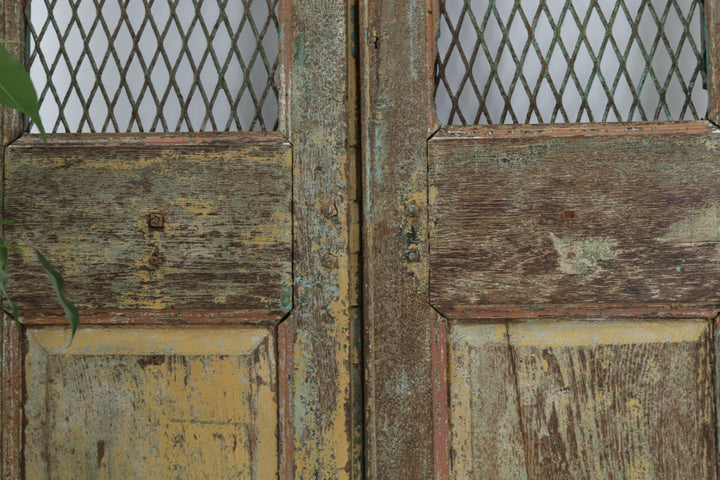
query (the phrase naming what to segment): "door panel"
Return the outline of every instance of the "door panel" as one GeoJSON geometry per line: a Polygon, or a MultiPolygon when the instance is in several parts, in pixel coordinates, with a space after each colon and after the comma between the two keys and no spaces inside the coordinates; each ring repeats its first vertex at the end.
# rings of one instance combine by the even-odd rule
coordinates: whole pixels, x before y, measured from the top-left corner
{"type": "Polygon", "coordinates": [[[711,356],[711,323],[704,319],[651,321],[637,318],[619,321],[604,318],[592,320],[525,321],[507,324],[455,324],[449,336],[450,352],[449,371],[453,478],[533,479],[714,478],[715,438],[711,356]]]}
{"type": "MultiPolygon", "coordinates": [[[[292,219],[291,215],[292,155],[289,143],[278,134],[245,134],[241,136],[177,135],[127,137],[105,140],[94,137],[63,136],[52,139],[48,152],[37,139],[22,139],[8,148],[6,163],[6,217],[15,223],[7,231],[7,238],[16,243],[35,245],[65,268],[77,306],[82,309],[232,309],[267,319],[277,318],[291,308],[292,219]]],[[[56,304],[41,269],[28,266],[16,286],[23,295],[16,297],[22,308],[51,309],[56,304]]]]}
{"type": "MultiPolygon", "coordinates": [[[[37,136],[25,134],[21,116],[4,113],[5,215],[16,220],[6,239],[36,244],[65,276],[67,296],[80,307],[81,326],[73,343],[42,273],[30,262],[17,261],[12,291],[21,303],[23,327],[17,328],[6,317],[3,329],[3,478],[17,480],[33,478],[360,478],[362,474],[362,420],[359,294],[359,195],[356,160],[358,139],[355,35],[356,7],[353,2],[258,1],[260,13],[277,8],[279,21],[278,132],[50,135],[47,150],[37,136]]],[[[231,68],[206,52],[191,67],[200,69],[191,86],[207,108],[229,113],[229,122],[214,122],[210,114],[189,118],[190,92],[182,99],[180,129],[247,126],[243,114],[222,110],[225,94],[238,93],[231,104],[247,110],[248,94],[256,110],[248,126],[259,129],[275,87],[228,92],[228,84],[215,81],[240,64],[254,79],[274,76],[275,64],[258,52],[245,57],[231,48],[231,68]],[[204,82],[216,85],[213,96],[202,94],[204,82]]],[[[152,93],[151,68],[163,69],[168,57],[149,54],[153,59],[139,70],[145,78],[122,79],[117,94],[133,103],[128,129],[162,128],[163,102],[152,93]],[[141,98],[124,84],[149,86],[144,91],[157,104],[149,120],[141,119],[141,98]]],[[[215,16],[221,44],[251,42],[252,53],[275,24],[239,14],[215,16]],[[223,36],[232,21],[243,22],[243,38],[223,36]]],[[[5,39],[23,39],[23,1],[3,4],[5,39]]],[[[152,9],[143,3],[146,13],[120,18],[120,30],[137,28],[160,42],[167,37],[148,17],[152,9]]],[[[165,20],[182,35],[212,39],[215,32],[202,21],[183,26],[174,14],[165,20]]],[[[122,70],[132,76],[142,55],[130,56],[122,70]]],[[[108,123],[79,121],[79,128],[106,128],[108,123]]],[[[188,61],[197,43],[181,51],[179,64],[188,61]]],[[[176,88],[169,93],[171,101],[186,94],[176,88]]],[[[79,57],[62,55],[63,63],[79,57]]],[[[122,62],[112,54],[107,62],[122,62]]]]}
{"type": "Polygon", "coordinates": [[[429,143],[430,219],[432,227],[430,245],[430,300],[447,317],[481,315],[488,305],[546,304],[625,305],[652,304],[715,304],[720,286],[720,183],[712,172],[720,170],[718,129],[705,122],[668,124],[643,124],[635,126],[582,125],[563,127],[524,127],[522,131],[508,127],[441,130],[429,143]]]}
{"type": "Polygon", "coordinates": [[[256,326],[181,327],[177,326],[111,327],[84,327],[71,347],[67,348],[68,336],[64,327],[28,329],[28,352],[26,358],[26,477],[35,479],[58,478],[179,478],[193,471],[193,478],[275,478],[277,474],[277,378],[274,335],[271,328],[256,326]]]}
{"type": "MultiPolygon", "coordinates": [[[[433,81],[423,75],[433,65],[436,21],[453,33],[452,43],[471,39],[463,61],[469,72],[477,56],[488,55],[474,18],[453,17],[463,28],[446,25],[436,1],[365,1],[364,76],[367,91],[364,164],[365,180],[365,289],[368,377],[368,466],[371,479],[568,478],[716,478],[715,322],[718,306],[717,159],[716,127],[708,122],[531,126],[445,127],[436,132],[431,117],[433,81]]],[[[717,101],[716,39],[709,38],[709,106],[717,101]]],[[[467,75],[457,80],[455,94],[465,87],[468,95],[453,99],[461,107],[476,85],[467,75]]],[[[706,8],[709,31],[717,31],[716,1],[706,8]]],[[[528,30],[531,45],[533,24],[517,15],[516,28],[528,30]]],[[[449,63],[436,65],[438,78],[445,82],[449,63]]],[[[520,2],[487,7],[516,12],[520,2]]],[[[496,46],[507,41],[508,30],[499,38],[485,38],[496,46]]],[[[518,61],[508,51],[504,62],[518,61]]],[[[516,76],[518,92],[526,84],[516,76]]],[[[476,66],[482,74],[497,74],[476,66]]],[[[497,20],[492,15],[476,22],[497,20]]]]}

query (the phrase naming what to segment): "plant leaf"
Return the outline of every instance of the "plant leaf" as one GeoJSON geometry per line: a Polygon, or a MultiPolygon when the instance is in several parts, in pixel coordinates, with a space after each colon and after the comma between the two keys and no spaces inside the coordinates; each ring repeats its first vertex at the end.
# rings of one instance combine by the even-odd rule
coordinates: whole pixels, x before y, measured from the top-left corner
{"type": "Polygon", "coordinates": [[[24,66],[6,49],[4,45],[0,44],[0,104],[3,104],[27,114],[38,127],[41,133],[43,140],[46,141],[45,131],[39,115],[39,108],[37,94],[30,77],[24,66]]]}
{"type": "Polygon", "coordinates": [[[39,262],[44,269],[50,281],[54,291],[71,326],[71,344],[79,324],[79,314],[77,309],[65,296],[63,288],[64,284],[64,280],[61,274],[57,272],[45,257],[41,253],[38,249],[33,247],[39,262]]]}
{"type": "Polygon", "coordinates": [[[8,257],[8,248],[4,245],[0,245],[0,291],[2,294],[3,299],[10,307],[10,312],[5,311],[11,314],[16,324],[19,324],[19,310],[15,302],[10,299],[6,288],[10,277],[9,276],[6,270],[8,257]]]}

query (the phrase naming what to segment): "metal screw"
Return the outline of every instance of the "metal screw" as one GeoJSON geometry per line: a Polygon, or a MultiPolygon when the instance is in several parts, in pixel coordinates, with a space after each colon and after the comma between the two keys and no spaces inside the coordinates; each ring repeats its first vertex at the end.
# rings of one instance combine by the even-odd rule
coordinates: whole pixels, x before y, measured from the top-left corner
{"type": "Polygon", "coordinates": [[[148,224],[149,228],[157,229],[164,228],[164,216],[160,214],[151,214],[148,220],[148,224]]]}
{"type": "Polygon", "coordinates": [[[321,212],[324,216],[329,218],[332,217],[336,216],[338,213],[337,209],[334,204],[326,204],[321,207],[321,212]]]}
{"type": "Polygon", "coordinates": [[[165,260],[163,255],[158,251],[155,251],[151,256],[149,259],[149,263],[152,267],[157,268],[158,268],[163,265],[165,260]]]}
{"type": "Polygon", "coordinates": [[[408,249],[406,253],[406,257],[409,262],[415,262],[419,261],[420,257],[420,255],[417,249],[413,248],[414,249],[408,249]]]}
{"type": "Polygon", "coordinates": [[[411,201],[406,205],[405,210],[405,214],[408,216],[413,217],[417,214],[418,210],[418,207],[416,202],[415,201],[411,201]]]}
{"type": "Polygon", "coordinates": [[[329,269],[333,269],[337,267],[337,258],[330,254],[326,254],[322,260],[322,263],[324,267],[329,269]]]}

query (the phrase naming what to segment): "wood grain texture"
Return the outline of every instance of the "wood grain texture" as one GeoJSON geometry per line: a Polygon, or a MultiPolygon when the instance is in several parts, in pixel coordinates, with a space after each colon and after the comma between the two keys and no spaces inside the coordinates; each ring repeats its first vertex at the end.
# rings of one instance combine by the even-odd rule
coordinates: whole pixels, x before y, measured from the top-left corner
{"type": "Polygon", "coordinates": [[[450,438],[452,479],[528,480],[524,451],[524,446],[515,380],[505,324],[486,325],[454,325],[450,328],[449,341],[450,438]]]}
{"type": "MultiPolygon", "coordinates": [[[[38,140],[22,138],[9,147],[6,170],[6,218],[16,222],[7,232],[7,241],[37,246],[50,261],[62,268],[69,296],[81,309],[179,309],[228,308],[282,313],[291,308],[291,146],[278,134],[244,134],[240,135],[177,135],[115,136],[54,136],[47,151],[38,140]],[[163,214],[165,224],[159,229],[148,225],[152,214],[163,214]],[[159,257],[161,265],[151,264],[159,257]]],[[[59,308],[42,270],[33,262],[26,262],[12,289],[22,310],[59,308]]]]}
{"type": "Polygon", "coordinates": [[[357,404],[352,385],[354,343],[358,341],[353,325],[353,295],[359,288],[356,247],[359,231],[353,210],[357,197],[357,162],[353,142],[357,129],[356,58],[353,54],[351,40],[354,34],[356,2],[322,0],[306,1],[282,0],[280,4],[282,57],[290,65],[285,65],[282,79],[288,97],[280,103],[287,116],[280,124],[293,145],[293,256],[294,296],[292,317],[283,326],[292,343],[287,373],[289,420],[292,426],[289,440],[283,473],[287,479],[359,479],[362,467],[356,463],[354,443],[358,441],[357,404]]]}
{"type": "Polygon", "coordinates": [[[451,363],[450,372],[454,478],[611,479],[715,479],[715,434],[712,389],[710,323],[705,320],[592,322],[573,321],[510,323],[507,332],[505,325],[475,325],[453,326],[450,337],[451,363]]]}
{"type": "Polygon", "coordinates": [[[715,128],[703,121],[686,124],[658,124],[605,126],[474,129],[461,133],[456,129],[442,132],[429,143],[431,220],[435,226],[431,234],[431,302],[446,315],[467,306],[529,304],[674,304],[717,305],[720,296],[720,182],[714,172],[720,171],[720,136],[715,128]]]}
{"type": "Polygon", "coordinates": [[[705,0],[704,3],[706,19],[707,37],[707,42],[706,44],[708,65],[707,82],[709,99],[708,108],[708,119],[716,124],[720,124],[720,0],[705,0]]]}
{"type": "MultiPolygon", "coordinates": [[[[2,382],[0,382],[0,397],[2,401],[0,405],[0,434],[2,441],[0,452],[0,476],[3,480],[12,479],[19,479],[22,474],[22,429],[20,411],[22,400],[22,383],[20,379],[22,368],[20,362],[20,333],[14,324],[3,316],[0,326],[0,338],[2,338],[2,382]]],[[[0,5],[0,40],[5,40],[21,42],[25,40],[25,33],[22,10],[24,2],[20,0],[4,0],[0,5]]],[[[23,129],[23,121],[21,113],[4,106],[0,106],[0,159],[4,173],[6,151],[5,146],[18,137],[23,129]]],[[[4,46],[18,58],[22,58],[24,47],[21,43],[11,43],[4,46]]],[[[4,184],[0,188],[0,196],[4,196],[2,192],[4,184]]]]}
{"type": "Polygon", "coordinates": [[[26,433],[25,469],[27,478],[37,479],[182,478],[223,478],[268,479],[277,477],[277,392],[274,336],[264,327],[86,327],[67,349],[68,333],[64,327],[28,328],[28,352],[25,362],[25,382],[28,393],[25,407],[26,433]]]}
{"type": "Polygon", "coordinates": [[[9,316],[3,315],[2,324],[3,328],[2,335],[2,439],[0,444],[2,448],[2,463],[0,467],[3,480],[22,480],[23,458],[23,427],[22,406],[24,398],[21,341],[22,331],[9,316]]]}
{"type": "Polygon", "coordinates": [[[434,130],[432,64],[427,61],[434,44],[434,3],[423,0],[362,0],[361,5],[361,43],[362,101],[363,198],[364,292],[366,345],[367,477],[371,479],[411,480],[435,478],[434,424],[432,358],[433,330],[438,314],[428,305],[427,196],[426,140],[434,130]]]}
{"type": "MultiPolygon", "coordinates": [[[[18,59],[23,60],[25,52],[25,27],[23,14],[23,10],[25,3],[23,0],[3,0],[1,8],[2,12],[2,17],[0,17],[0,40],[16,42],[18,43],[9,43],[4,45],[7,50],[18,59]]],[[[22,113],[4,106],[0,106],[0,132],[2,135],[2,146],[4,147],[19,137],[24,130],[24,119],[22,113]]]]}

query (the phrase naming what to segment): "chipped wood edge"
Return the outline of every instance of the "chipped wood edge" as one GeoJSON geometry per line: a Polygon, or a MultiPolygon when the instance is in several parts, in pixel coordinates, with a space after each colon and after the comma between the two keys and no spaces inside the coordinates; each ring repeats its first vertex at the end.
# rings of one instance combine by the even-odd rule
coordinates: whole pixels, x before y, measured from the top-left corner
{"type": "Polygon", "coordinates": [[[435,67],[437,52],[437,40],[439,32],[440,0],[426,0],[426,39],[427,47],[426,74],[427,78],[426,82],[426,86],[428,90],[427,94],[428,134],[428,138],[437,131],[441,124],[438,120],[435,105],[435,67]]]}
{"type": "Polygon", "coordinates": [[[362,0],[360,13],[362,94],[363,220],[363,260],[366,396],[366,478],[399,480],[434,477],[432,330],[437,314],[428,304],[427,139],[435,130],[433,91],[435,9],[428,0],[411,0],[403,2],[388,0],[362,0]],[[403,96],[404,102],[390,101],[393,96],[403,96]]]}
{"type": "Polygon", "coordinates": [[[292,430],[280,430],[284,437],[282,478],[354,478],[361,468],[353,464],[354,423],[352,389],[352,331],[351,292],[358,289],[357,268],[353,274],[352,235],[360,230],[351,228],[353,221],[352,206],[356,166],[352,136],[357,127],[356,108],[357,99],[351,87],[356,70],[350,44],[354,33],[351,26],[353,0],[338,2],[304,2],[297,0],[281,0],[281,62],[286,66],[281,81],[284,92],[281,96],[281,129],[293,145],[293,312],[287,341],[293,344],[292,361],[286,364],[288,378],[285,423],[292,422],[292,430]]]}
{"type": "MultiPolygon", "coordinates": [[[[80,310],[81,326],[86,325],[193,325],[197,324],[208,325],[240,325],[244,324],[253,325],[278,325],[288,313],[279,311],[267,310],[234,310],[211,309],[207,310],[111,310],[80,310]]],[[[28,310],[22,312],[23,316],[22,321],[24,325],[32,326],[47,325],[64,325],[68,323],[63,311],[57,310],[28,310]]]]}
{"type": "Polygon", "coordinates": [[[449,427],[448,362],[448,338],[447,325],[445,319],[438,315],[434,325],[432,351],[433,404],[434,413],[433,417],[434,433],[433,443],[435,470],[435,480],[450,480],[449,427]]]}
{"type": "Polygon", "coordinates": [[[293,340],[292,321],[289,317],[286,322],[279,325],[277,329],[278,369],[278,404],[279,408],[278,423],[278,448],[279,478],[285,480],[294,478],[293,445],[292,440],[294,436],[292,417],[293,406],[291,393],[292,379],[293,349],[293,340]]]}
{"type": "MultiPolygon", "coordinates": [[[[22,381],[22,333],[13,320],[2,314],[2,322],[0,330],[2,341],[2,380],[0,384],[0,396],[2,403],[0,407],[2,443],[0,447],[0,477],[4,480],[20,480],[23,473],[23,457],[22,440],[23,436],[22,419],[23,386],[22,381]]],[[[0,190],[1,209],[4,215],[4,185],[6,146],[22,134],[24,122],[22,113],[0,105],[0,137],[2,141],[2,184],[0,190]]],[[[2,16],[0,20],[0,40],[9,40],[24,41],[23,0],[4,0],[2,7],[2,16]]],[[[24,48],[23,44],[8,44],[6,49],[19,58],[23,58],[24,48]]]]}
{"type": "Polygon", "coordinates": [[[443,126],[430,141],[432,143],[440,141],[457,140],[489,140],[501,138],[554,137],[597,136],[638,135],[659,134],[663,135],[676,134],[687,134],[701,135],[711,133],[720,133],[716,126],[703,120],[696,121],[654,122],[618,123],[549,124],[511,125],[465,126],[443,126]]]}
{"type": "Polygon", "coordinates": [[[2,359],[2,448],[2,480],[21,480],[23,471],[23,394],[22,335],[21,328],[16,327],[13,320],[3,314],[2,359]]]}
{"type": "Polygon", "coordinates": [[[293,31],[292,19],[293,13],[293,0],[279,0],[278,5],[278,17],[279,25],[278,38],[279,46],[278,72],[279,77],[278,92],[278,130],[287,138],[291,138],[292,134],[291,127],[291,112],[292,72],[292,53],[293,31]]]}
{"type": "Polygon", "coordinates": [[[707,82],[708,100],[708,119],[716,124],[720,124],[720,0],[705,0],[706,42],[706,52],[708,63],[707,82]]]}
{"type": "Polygon", "coordinates": [[[453,307],[447,310],[439,307],[438,311],[447,318],[459,322],[495,321],[509,319],[532,319],[576,317],[581,318],[646,318],[650,319],[663,318],[711,318],[716,315],[720,306],[713,304],[706,305],[646,304],[565,304],[559,305],[546,304],[542,305],[462,305],[453,307]]]}
{"type": "Polygon", "coordinates": [[[709,352],[711,359],[711,375],[713,386],[713,392],[714,396],[713,409],[715,449],[714,455],[715,459],[715,469],[714,473],[716,478],[720,478],[720,462],[717,461],[720,457],[720,386],[719,382],[720,376],[720,312],[709,321],[710,335],[710,343],[709,352]]]}
{"type": "MultiPolygon", "coordinates": [[[[23,13],[25,0],[5,0],[1,28],[2,37],[0,40],[15,41],[24,42],[24,17],[23,13]]],[[[6,146],[18,138],[22,133],[24,129],[24,117],[22,113],[4,106],[0,106],[0,115],[3,119],[0,123],[0,128],[2,128],[2,140],[3,146],[6,146]]],[[[7,50],[17,58],[22,60],[24,57],[25,47],[24,43],[12,43],[6,45],[7,50]]]]}

